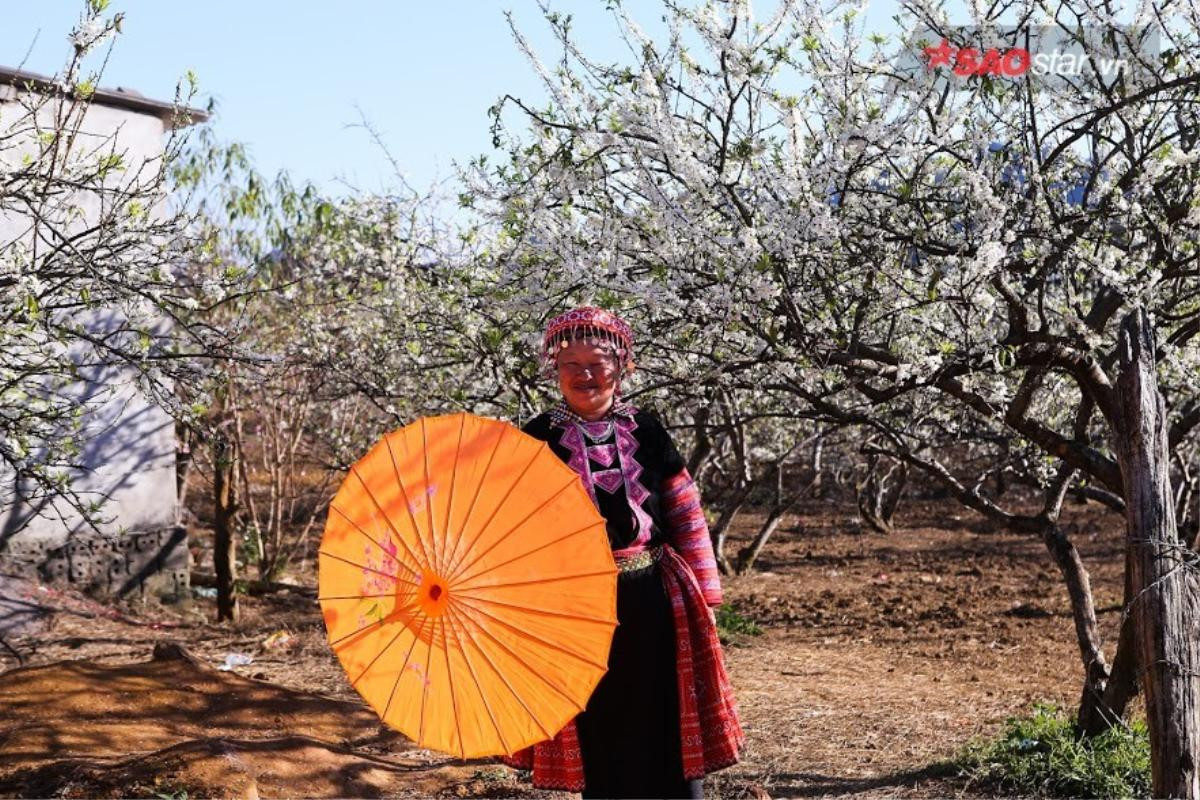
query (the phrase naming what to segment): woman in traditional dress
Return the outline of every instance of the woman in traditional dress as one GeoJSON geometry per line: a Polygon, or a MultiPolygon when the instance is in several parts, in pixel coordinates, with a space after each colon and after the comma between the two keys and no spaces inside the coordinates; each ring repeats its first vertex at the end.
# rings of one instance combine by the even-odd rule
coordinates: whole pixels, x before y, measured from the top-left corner
{"type": "Polygon", "coordinates": [[[532,770],[534,786],[583,792],[583,797],[702,797],[704,775],[735,763],[743,737],[719,645],[712,609],[722,602],[722,590],[697,489],[668,433],[655,416],[620,399],[620,382],[632,367],[633,336],[629,326],[609,311],[584,306],[552,319],[544,335],[542,353],[545,369],[556,377],[564,400],[528,423],[524,432],[542,440],[577,473],[604,518],[618,571],[617,617],[607,670],[582,713],[553,739],[517,753],[508,762],[532,770]]]}

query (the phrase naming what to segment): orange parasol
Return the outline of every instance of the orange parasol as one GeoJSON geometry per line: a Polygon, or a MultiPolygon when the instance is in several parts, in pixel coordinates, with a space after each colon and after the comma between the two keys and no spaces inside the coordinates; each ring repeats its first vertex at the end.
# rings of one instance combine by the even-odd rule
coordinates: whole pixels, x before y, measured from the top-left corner
{"type": "Polygon", "coordinates": [[[607,666],[607,655],[616,621],[616,570],[605,532],[605,524],[576,475],[543,444],[506,423],[465,414],[425,418],[383,437],[350,471],[331,504],[319,556],[319,598],[331,645],[355,688],[386,723],[421,745],[464,757],[510,753],[553,736],[582,709],[607,666]]]}

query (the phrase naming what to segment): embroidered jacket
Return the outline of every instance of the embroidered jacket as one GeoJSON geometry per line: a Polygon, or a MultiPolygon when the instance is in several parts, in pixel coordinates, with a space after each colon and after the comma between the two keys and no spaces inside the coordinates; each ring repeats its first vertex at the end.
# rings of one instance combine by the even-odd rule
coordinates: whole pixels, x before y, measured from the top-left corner
{"type": "Polygon", "coordinates": [[[617,403],[609,415],[593,423],[582,419],[562,403],[530,421],[524,428],[525,432],[548,443],[554,452],[577,473],[607,523],[608,537],[615,556],[628,556],[662,544],[671,544],[692,570],[708,605],[720,605],[722,593],[708,527],[701,508],[698,490],[670,436],[655,416],[625,403],[617,403]]]}

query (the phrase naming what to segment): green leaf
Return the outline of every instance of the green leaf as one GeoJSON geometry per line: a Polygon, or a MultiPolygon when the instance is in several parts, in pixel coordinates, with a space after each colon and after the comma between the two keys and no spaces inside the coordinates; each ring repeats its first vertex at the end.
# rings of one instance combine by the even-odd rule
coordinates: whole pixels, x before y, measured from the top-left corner
{"type": "Polygon", "coordinates": [[[123,169],[124,164],[123,157],[119,154],[114,153],[100,158],[97,164],[97,172],[100,177],[104,177],[111,171],[123,169]]]}
{"type": "Polygon", "coordinates": [[[322,202],[317,206],[316,213],[318,222],[323,225],[327,225],[331,223],[334,213],[334,208],[329,202],[322,202]]]}

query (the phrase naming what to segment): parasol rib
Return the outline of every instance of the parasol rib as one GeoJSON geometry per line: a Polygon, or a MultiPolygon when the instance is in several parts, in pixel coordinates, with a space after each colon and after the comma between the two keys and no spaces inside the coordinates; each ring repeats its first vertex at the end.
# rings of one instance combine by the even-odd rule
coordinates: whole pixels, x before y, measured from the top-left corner
{"type": "MultiPolygon", "coordinates": [[[[384,510],[371,490],[357,470],[357,465],[352,465],[350,470],[355,476],[377,510],[389,527],[398,538],[402,538],[398,530],[388,515],[384,510]]],[[[419,527],[413,518],[414,533],[418,543],[422,545],[422,553],[424,553],[423,543],[421,539],[419,527]]],[[[402,483],[400,487],[405,499],[405,507],[409,505],[406,493],[402,483]]],[[[414,559],[420,561],[413,552],[414,559]]],[[[412,516],[410,509],[410,517],[412,516]]]]}
{"type": "MultiPolygon", "coordinates": [[[[383,553],[388,553],[386,548],[363,530],[358,524],[341,510],[331,503],[330,508],[335,511],[344,519],[352,525],[356,530],[379,548],[383,553]]],[[[402,538],[397,535],[396,538],[409,554],[415,559],[416,555],[402,538]]],[[[408,569],[411,574],[415,572],[406,560],[402,565],[408,569]]]]}
{"type": "MultiPolygon", "coordinates": [[[[469,657],[467,648],[463,647],[463,643],[458,634],[457,626],[449,626],[455,639],[456,646],[466,665],[480,697],[488,717],[505,752],[511,753],[512,751],[505,738],[501,728],[493,713],[484,689],[474,665],[469,657]]],[[[448,615],[458,620],[459,614],[452,603],[447,610],[448,615]]]]}
{"type": "Polygon", "coordinates": [[[394,473],[404,501],[404,505],[414,529],[414,533],[423,555],[423,563],[432,564],[425,546],[419,525],[416,520],[412,505],[412,501],[401,476],[389,436],[385,436],[383,440],[388,451],[394,473]]]}
{"type": "MultiPolygon", "coordinates": [[[[388,699],[383,712],[380,714],[380,718],[385,721],[397,688],[407,668],[416,644],[420,639],[420,632],[414,632],[414,638],[405,657],[404,661],[397,673],[397,677],[389,694],[388,699]]],[[[428,618],[424,618],[418,631],[423,632],[428,618]]]]}
{"type": "MultiPolygon", "coordinates": [[[[533,721],[546,739],[552,738],[554,734],[537,717],[527,703],[516,690],[500,668],[499,669],[486,650],[481,646],[468,625],[464,625],[464,632],[478,651],[488,663],[494,673],[498,676],[505,686],[533,721]]],[[[465,616],[463,621],[468,622],[493,641],[496,640],[479,623],[465,616]]],[[[519,663],[528,668],[531,674],[536,674],[525,662],[518,659],[519,663]]]]}
{"type": "MultiPolygon", "coordinates": [[[[598,571],[552,576],[538,577],[524,580],[472,585],[459,585],[455,587],[456,591],[480,588],[506,588],[516,586],[540,584],[584,578],[597,577],[616,574],[615,567],[598,571]]],[[[491,568],[475,575],[472,579],[488,574],[494,568],[491,568]]]]}
{"type": "Polygon", "coordinates": [[[454,492],[466,421],[466,413],[459,415],[460,421],[458,440],[455,447],[455,454],[451,472],[450,487],[447,499],[447,509],[443,528],[446,539],[442,553],[442,558],[437,567],[439,574],[444,574],[444,570],[447,565],[449,545],[448,541],[453,508],[454,492]]]}
{"type": "MultiPolygon", "coordinates": [[[[592,522],[582,528],[574,530],[555,539],[544,543],[526,552],[513,557],[506,561],[496,565],[492,565],[476,573],[461,577],[456,577],[455,588],[468,588],[459,582],[468,583],[497,569],[527,557],[570,538],[591,530],[599,525],[603,525],[603,522],[592,522]]],[[[486,551],[479,556],[487,555],[486,551]]],[[[517,527],[524,523],[523,520],[517,527]]],[[[615,565],[613,571],[615,572],[615,565]]]]}
{"type": "Polygon", "coordinates": [[[340,595],[320,596],[316,599],[320,602],[323,601],[338,601],[351,600],[374,599],[385,597],[392,597],[397,594],[394,592],[387,592],[385,593],[359,594],[351,595],[340,595]]]}
{"type": "MultiPolygon", "coordinates": [[[[578,712],[582,712],[585,708],[571,697],[570,693],[551,680],[543,673],[535,669],[507,645],[496,637],[476,620],[465,617],[480,630],[479,631],[501,648],[514,660],[525,665],[533,676],[559,694],[570,705],[578,712]]],[[[491,618],[497,622],[523,635],[530,635],[525,631],[513,627],[493,617],[491,618]]],[[[601,670],[607,670],[607,665],[599,666],[592,662],[586,661],[601,670]]],[[[535,640],[544,641],[535,636],[529,636],[535,640]]]]}
{"type": "Polygon", "coordinates": [[[410,630],[407,626],[402,626],[382,649],[363,667],[358,676],[351,680],[351,686],[357,688],[357,683],[370,669],[379,659],[400,637],[404,632],[410,630]]]}
{"type": "MultiPolygon", "coordinates": [[[[330,640],[331,647],[336,648],[338,644],[364,632],[375,626],[381,626],[386,621],[387,617],[381,617],[381,619],[356,629],[335,639],[330,640]]],[[[394,608],[392,612],[388,617],[395,615],[401,608],[394,608]]],[[[405,607],[411,607],[410,603],[409,605],[405,607]]]]}
{"type": "MultiPolygon", "coordinates": [[[[495,503],[490,515],[481,525],[474,538],[464,551],[464,556],[479,542],[487,528],[532,466],[536,461],[541,453],[539,449],[524,467],[499,501],[495,503]]],[[[462,568],[461,562],[453,565],[450,570],[451,575],[447,579],[451,584],[462,568]]]]}
{"type": "MultiPolygon", "coordinates": [[[[359,533],[383,552],[392,555],[383,544],[368,533],[353,519],[340,508],[331,501],[330,509],[336,512],[359,533]]],[[[391,537],[411,555],[416,556],[412,552],[407,543],[393,531],[391,537]]],[[[389,525],[387,530],[392,531],[389,525]]]]}
{"type": "MultiPolygon", "coordinates": [[[[510,427],[505,425],[500,431],[481,476],[477,482],[473,496],[462,525],[462,530],[469,530],[470,520],[479,497],[496,454],[499,450],[500,445],[510,427]]],[[[458,545],[463,537],[457,537],[447,559],[448,563],[453,565],[458,552],[458,545]]]]}
{"type": "Polygon", "coordinates": [[[505,607],[517,610],[556,618],[607,624],[615,627],[615,620],[570,613],[570,612],[543,609],[472,595],[466,595],[462,592],[456,592],[457,598],[463,601],[480,602],[490,605],[505,607]]]}
{"type": "Polygon", "coordinates": [[[434,645],[433,644],[434,637],[431,630],[431,634],[428,643],[427,656],[425,669],[422,679],[423,686],[422,691],[417,743],[422,745],[424,738],[424,728],[425,714],[429,689],[432,683],[430,668],[431,668],[434,645]]]}
{"type": "Polygon", "coordinates": [[[520,528],[522,525],[556,499],[566,490],[572,486],[578,484],[578,477],[572,476],[571,480],[555,491],[541,504],[529,512],[518,522],[496,538],[491,544],[480,552],[470,561],[457,567],[452,577],[448,581],[455,582],[463,572],[467,570],[490,552],[516,530],[520,528]]]}
{"type": "Polygon", "coordinates": [[[430,569],[438,570],[439,558],[439,552],[436,529],[433,512],[433,486],[430,481],[429,462],[429,453],[430,449],[429,442],[426,432],[426,422],[423,417],[418,421],[421,433],[424,474],[426,491],[425,502],[430,535],[431,557],[427,563],[430,569]]]}
{"type": "Polygon", "coordinates": [[[350,560],[323,550],[319,550],[318,555],[328,557],[346,564],[363,570],[372,572],[414,586],[420,585],[412,580],[401,577],[397,574],[388,573],[350,560]]]}
{"type": "Polygon", "coordinates": [[[459,742],[460,757],[466,758],[465,743],[463,738],[461,722],[459,715],[453,678],[454,672],[451,666],[447,630],[446,618],[443,614],[437,621],[441,624],[443,652],[446,670],[446,677],[450,696],[452,713],[459,742]]]}
{"type": "MultiPolygon", "coordinates": [[[[523,636],[576,659],[586,664],[607,671],[607,664],[596,661],[587,656],[573,651],[562,645],[544,638],[524,628],[519,627],[491,613],[485,609],[477,607],[470,602],[473,598],[465,598],[459,597],[459,601],[468,606],[466,610],[486,616],[497,624],[501,625],[523,636]]],[[[611,626],[616,627],[616,621],[608,622],[611,626]]],[[[477,620],[471,619],[475,624],[481,626],[477,620]]],[[[470,615],[464,613],[464,618],[470,618],[470,615]]]]}

